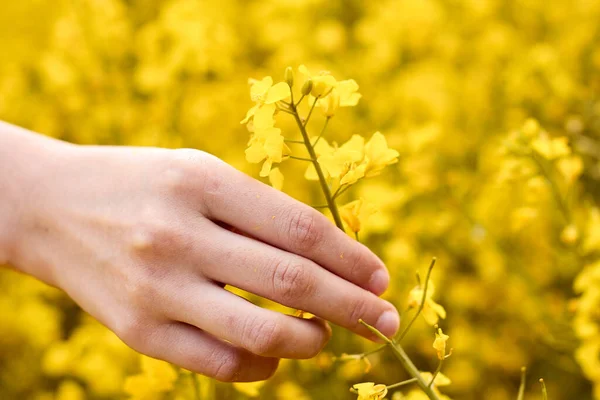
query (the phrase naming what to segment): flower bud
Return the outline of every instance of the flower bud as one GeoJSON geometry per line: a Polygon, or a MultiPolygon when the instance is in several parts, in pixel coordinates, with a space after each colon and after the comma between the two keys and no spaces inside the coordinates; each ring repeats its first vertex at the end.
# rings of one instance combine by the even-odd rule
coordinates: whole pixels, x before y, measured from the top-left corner
{"type": "Polygon", "coordinates": [[[285,80],[288,85],[291,88],[293,86],[294,80],[293,70],[292,68],[288,66],[285,71],[285,80]]]}
{"type": "Polygon", "coordinates": [[[311,91],[313,87],[313,83],[311,79],[307,79],[304,83],[301,90],[302,95],[308,95],[311,91]]]}

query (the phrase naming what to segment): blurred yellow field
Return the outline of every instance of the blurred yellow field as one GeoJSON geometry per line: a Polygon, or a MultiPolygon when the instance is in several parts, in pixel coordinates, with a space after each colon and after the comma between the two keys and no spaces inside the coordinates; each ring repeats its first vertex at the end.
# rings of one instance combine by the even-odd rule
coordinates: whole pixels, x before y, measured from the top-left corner
{"type": "MultiPolygon", "coordinates": [[[[221,383],[136,353],[105,327],[79,309],[63,292],[6,268],[0,268],[0,400],[160,399],[443,399],[472,400],[542,399],[542,377],[550,399],[600,399],[600,2],[591,0],[380,0],[169,0],[29,0],[2,4],[0,11],[0,119],[72,143],[202,149],[320,211],[385,260],[392,282],[383,297],[394,304],[402,314],[402,340],[384,348],[335,325],[330,343],[317,357],[305,361],[283,360],[273,378],[259,383],[221,383]],[[415,365],[412,371],[404,365],[397,348],[415,365]],[[527,367],[526,382],[520,389],[523,367],[527,367]]],[[[290,314],[299,312],[234,288],[230,289],[257,304],[290,314]]]]}

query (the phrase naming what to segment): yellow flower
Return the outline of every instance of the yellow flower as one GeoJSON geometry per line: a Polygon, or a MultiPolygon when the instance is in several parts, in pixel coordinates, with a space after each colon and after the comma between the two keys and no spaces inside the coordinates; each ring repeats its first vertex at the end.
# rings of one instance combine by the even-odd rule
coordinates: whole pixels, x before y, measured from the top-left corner
{"type": "Polygon", "coordinates": [[[237,382],[233,383],[234,388],[241,393],[249,397],[259,397],[260,393],[260,389],[265,385],[266,381],[258,381],[256,382],[237,382]]]}
{"type": "Polygon", "coordinates": [[[284,100],[290,97],[291,93],[290,88],[286,82],[280,82],[274,85],[271,77],[268,76],[259,81],[251,78],[249,82],[252,84],[250,92],[251,100],[256,103],[247,113],[245,118],[240,122],[243,124],[247,123],[264,105],[272,105],[273,113],[275,109],[275,103],[278,101],[284,100]]]}
{"type": "Polygon", "coordinates": [[[569,155],[572,152],[568,144],[568,138],[566,137],[550,138],[546,132],[542,132],[538,138],[534,140],[531,144],[532,148],[538,153],[545,158],[549,160],[552,160],[569,155]]]}
{"type": "Polygon", "coordinates": [[[336,86],[337,82],[335,78],[327,71],[322,71],[317,75],[312,75],[305,65],[300,65],[298,69],[300,73],[304,75],[307,79],[311,79],[312,83],[311,95],[315,97],[320,97],[326,95],[336,86]]]}
{"type": "Polygon", "coordinates": [[[57,390],[56,400],[82,400],[86,399],[86,395],[85,391],[80,384],[70,380],[62,381],[57,390]]]}
{"type": "Polygon", "coordinates": [[[539,134],[541,129],[539,124],[538,121],[532,118],[528,118],[525,122],[521,130],[522,133],[525,137],[530,139],[535,137],[539,134]]]}
{"type": "Polygon", "coordinates": [[[365,176],[370,177],[378,175],[387,166],[396,163],[398,160],[399,153],[395,150],[388,148],[387,142],[384,136],[379,132],[375,132],[365,146],[365,157],[367,164],[365,176]]]}
{"type": "MultiPolygon", "coordinates": [[[[357,163],[363,160],[364,149],[364,139],[359,135],[353,135],[351,139],[338,148],[331,146],[322,137],[315,147],[315,152],[317,155],[317,159],[324,173],[326,178],[341,178],[349,171],[353,163],[357,163]]],[[[305,174],[306,179],[313,180],[318,179],[314,166],[310,163],[305,174]]]]}
{"type": "MultiPolygon", "coordinates": [[[[439,318],[446,319],[446,312],[444,307],[434,301],[432,297],[435,292],[434,284],[430,281],[428,287],[425,300],[421,314],[429,325],[433,325],[438,324],[439,318]]],[[[408,308],[418,307],[421,303],[423,295],[423,289],[421,286],[417,286],[409,292],[408,308]]]]}
{"type": "Polygon", "coordinates": [[[274,188],[278,190],[282,190],[283,185],[284,181],[284,177],[279,168],[274,168],[270,171],[269,176],[269,180],[273,188],[274,188]]]}
{"type": "Polygon", "coordinates": [[[340,105],[340,94],[338,90],[334,88],[328,96],[324,99],[319,102],[322,109],[323,113],[326,117],[333,117],[340,105]]]}
{"type": "Polygon", "coordinates": [[[378,384],[376,385],[372,382],[366,382],[353,385],[353,389],[358,392],[358,400],[379,400],[383,399],[386,395],[388,391],[386,386],[382,384],[378,384]]]}
{"type": "Polygon", "coordinates": [[[260,176],[265,177],[269,175],[273,162],[281,162],[284,154],[290,154],[289,148],[285,144],[283,136],[281,134],[281,130],[277,128],[272,127],[258,131],[253,134],[248,144],[248,147],[245,152],[247,161],[251,163],[258,163],[265,160],[260,173],[260,176]]]}
{"type": "Polygon", "coordinates": [[[353,164],[340,180],[340,185],[348,184],[349,185],[353,184],[365,176],[367,165],[363,163],[359,164],[360,165],[353,164]]]}
{"type": "Polygon", "coordinates": [[[361,97],[361,94],[357,92],[359,87],[355,80],[349,79],[337,83],[336,89],[339,93],[340,99],[340,107],[356,106],[361,97]]]}
{"type": "Polygon", "coordinates": [[[345,223],[346,223],[352,232],[360,232],[362,224],[366,221],[366,219],[377,211],[375,207],[371,205],[367,204],[365,205],[362,198],[346,204],[339,209],[340,215],[345,223]]]}
{"type": "MultiPolygon", "coordinates": [[[[436,376],[434,380],[433,385],[437,386],[437,387],[450,385],[452,383],[450,379],[442,373],[440,371],[436,376]]],[[[428,372],[420,372],[421,375],[425,381],[425,382],[429,383],[433,377],[432,373],[428,372]]]]}
{"type": "Polygon", "coordinates": [[[177,379],[177,374],[174,368],[168,363],[145,356],[141,356],[142,373],[127,378],[124,385],[124,391],[134,399],[144,400],[157,398],[162,393],[169,391],[173,388],[174,383],[177,379]]]}
{"type": "Polygon", "coordinates": [[[279,101],[289,98],[291,94],[289,85],[284,82],[280,82],[274,85],[273,84],[273,80],[269,75],[260,81],[256,80],[251,80],[252,85],[250,93],[251,95],[251,100],[259,104],[273,104],[279,101]]]}
{"type": "Polygon", "coordinates": [[[578,156],[568,156],[570,157],[563,158],[557,161],[556,165],[559,171],[564,177],[566,179],[567,183],[571,184],[580,176],[583,171],[583,163],[582,159],[578,156]]]}
{"type": "Polygon", "coordinates": [[[436,349],[438,358],[440,360],[444,360],[446,357],[446,344],[449,337],[448,335],[444,334],[441,328],[438,328],[436,333],[435,334],[435,339],[433,344],[433,348],[436,349]]]}
{"type": "Polygon", "coordinates": [[[570,224],[563,229],[560,236],[561,241],[566,244],[572,244],[576,242],[579,238],[579,232],[577,228],[574,224],[570,224]]]}

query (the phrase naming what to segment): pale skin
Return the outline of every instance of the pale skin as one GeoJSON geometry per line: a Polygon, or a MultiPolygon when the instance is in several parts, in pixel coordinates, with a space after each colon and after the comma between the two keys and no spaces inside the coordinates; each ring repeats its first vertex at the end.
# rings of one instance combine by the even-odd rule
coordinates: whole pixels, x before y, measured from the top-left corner
{"type": "Polygon", "coordinates": [[[280,358],[304,359],[316,356],[332,335],[327,320],[373,340],[374,336],[357,321],[361,318],[389,337],[397,331],[400,319],[394,306],[379,297],[388,287],[389,275],[382,261],[366,247],[347,236],[319,212],[242,173],[213,156],[197,150],[75,145],[48,138],[0,121],[0,265],[5,264],[59,288],[135,350],[222,381],[257,381],[272,376],[280,358]],[[261,308],[222,288],[227,284],[318,316],[309,320],[261,308]]]}

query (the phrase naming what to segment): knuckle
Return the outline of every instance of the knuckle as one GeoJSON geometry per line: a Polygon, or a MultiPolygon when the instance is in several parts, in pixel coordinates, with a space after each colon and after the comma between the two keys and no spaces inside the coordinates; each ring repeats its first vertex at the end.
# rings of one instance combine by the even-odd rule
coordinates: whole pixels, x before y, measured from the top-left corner
{"type": "Polygon", "coordinates": [[[207,364],[207,374],[220,381],[225,382],[231,382],[236,381],[240,374],[243,365],[241,356],[237,353],[232,351],[223,351],[214,349],[208,358],[208,359],[203,358],[199,360],[200,364],[207,364]]]}
{"type": "Polygon", "coordinates": [[[304,265],[292,263],[285,261],[277,263],[273,271],[272,282],[273,289],[276,296],[280,297],[283,302],[292,304],[297,304],[300,300],[310,296],[314,289],[315,283],[314,279],[304,265]]]}
{"type": "Polygon", "coordinates": [[[244,336],[248,337],[248,350],[257,355],[265,356],[274,354],[281,345],[283,336],[281,326],[276,321],[270,320],[260,320],[253,319],[250,323],[246,330],[248,334],[244,336]]]}
{"type": "Polygon", "coordinates": [[[175,149],[175,161],[166,176],[170,186],[177,192],[188,194],[193,191],[194,196],[201,193],[204,201],[212,201],[217,198],[222,182],[219,178],[220,174],[215,172],[217,168],[221,168],[224,163],[216,157],[208,153],[193,149],[175,149]]]}
{"type": "Polygon", "coordinates": [[[293,247],[301,251],[305,251],[310,249],[317,245],[322,240],[323,234],[316,214],[311,212],[302,210],[293,212],[289,218],[288,235],[293,247]]]}
{"type": "Polygon", "coordinates": [[[152,347],[152,332],[154,331],[151,327],[150,319],[141,315],[129,315],[118,322],[114,329],[115,334],[125,343],[135,350],[142,353],[147,354],[152,347]]]}
{"type": "Polygon", "coordinates": [[[131,247],[137,255],[151,256],[160,254],[161,252],[176,248],[181,250],[182,238],[181,233],[177,231],[176,223],[170,223],[169,218],[158,212],[145,211],[140,222],[133,228],[130,240],[131,247]]]}

